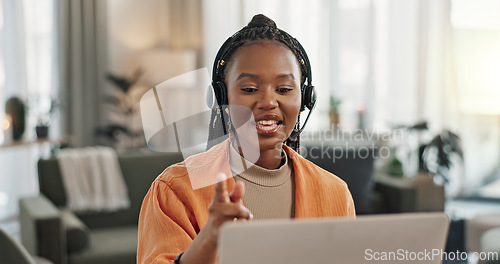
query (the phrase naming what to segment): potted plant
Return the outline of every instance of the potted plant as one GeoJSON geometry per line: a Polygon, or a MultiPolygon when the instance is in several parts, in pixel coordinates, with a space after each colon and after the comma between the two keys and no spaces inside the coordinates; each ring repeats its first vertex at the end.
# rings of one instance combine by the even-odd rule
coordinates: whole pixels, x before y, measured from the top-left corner
{"type": "Polygon", "coordinates": [[[455,134],[448,130],[444,130],[432,139],[430,143],[424,148],[422,155],[425,170],[433,174],[435,182],[445,185],[445,190],[447,198],[457,198],[463,194],[463,179],[459,175],[455,175],[452,173],[453,169],[459,168],[463,169],[464,159],[464,155],[460,138],[455,134]]]}
{"type": "Polygon", "coordinates": [[[335,96],[330,96],[329,109],[330,127],[334,128],[338,128],[339,124],[340,124],[339,107],[341,103],[341,100],[334,97],[335,96]]]}
{"type": "Polygon", "coordinates": [[[33,101],[33,109],[36,120],[36,134],[38,139],[43,139],[48,137],[49,127],[53,120],[53,116],[57,110],[61,107],[59,100],[56,98],[48,98],[44,101],[39,97],[41,96],[36,96],[33,101]]]}
{"type": "Polygon", "coordinates": [[[143,73],[141,69],[137,69],[131,77],[118,76],[111,73],[106,74],[106,79],[112,83],[114,88],[112,93],[106,95],[104,101],[108,106],[110,111],[108,116],[109,120],[107,125],[95,129],[96,136],[104,139],[103,144],[110,145],[117,149],[130,149],[143,146],[144,135],[142,129],[138,130],[134,124],[137,124],[139,111],[138,102],[143,93],[140,87],[135,85],[143,73]]]}

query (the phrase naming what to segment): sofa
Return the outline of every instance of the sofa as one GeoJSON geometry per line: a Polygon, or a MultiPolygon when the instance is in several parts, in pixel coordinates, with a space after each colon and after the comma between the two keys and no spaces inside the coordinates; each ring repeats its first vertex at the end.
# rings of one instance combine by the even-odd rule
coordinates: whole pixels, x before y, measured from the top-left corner
{"type": "Polygon", "coordinates": [[[41,259],[35,259],[36,257],[31,256],[23,246],[13,237],[0,227],[0,263],[17,264],[51,264],[49,261],[41,259]]]}
{"type": "Polygon", "coordinates": [[[183,160],[182,154],[176,153],[156,153],[146,150],[119,154],[118,159],[128,191],[130,202],[130,208],[113,212],[103,212],[87,214],[76,214],[66,209],[66,196],[57,159],[43,159],[38,162],[38,171],[40,194],[35,197],[29,197],[21,199],[20,204],[21,239],[25,247],[31,254],[43,257],[57,264],[69,263],[73,264],[128,263],[136,263],[137,233],[138,218],[143,199],[154,179],[168,166],[183,160]]]}

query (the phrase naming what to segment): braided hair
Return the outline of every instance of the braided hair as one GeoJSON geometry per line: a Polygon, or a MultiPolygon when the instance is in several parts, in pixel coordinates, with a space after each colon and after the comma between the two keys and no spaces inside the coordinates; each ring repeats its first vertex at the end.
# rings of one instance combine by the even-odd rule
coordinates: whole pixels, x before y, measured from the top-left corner
{"type": "MultiPolygon", "coordinates": [[[[301,87],[308,75],[307,68],[304,61],[305,56],[297,40],[281,29],[277,28],[276,23],[271,19],[261,14],[254,16],[248,24],[230,38],[228,44],[223,46],[219,52],[221,55],[218,59],[215,73],[214,80],[218,80],[225,81],[227,72],[233,56],[238,49],[245,46],[251,45],[253,41],[262,40],[269,40],[276,41],[283,44],[289,48],[298,60],[301,72],[301,87]]],[[[212,109],[212,113],[209,130],[209,137],[207,145],[207,150],[213,146],[218,144],[228,138],[229,131],[236,131],[229,122],[227,130],[225,120],[229,120],[229,112],[225,105],[212,109]]],[[[298,153],[300,150],[300,134],[295,140],[287,139],[284,143],[298,153]]],[[[294,130],[298,130],[300,123],[300,114],[299,116],[294,130]]]]}

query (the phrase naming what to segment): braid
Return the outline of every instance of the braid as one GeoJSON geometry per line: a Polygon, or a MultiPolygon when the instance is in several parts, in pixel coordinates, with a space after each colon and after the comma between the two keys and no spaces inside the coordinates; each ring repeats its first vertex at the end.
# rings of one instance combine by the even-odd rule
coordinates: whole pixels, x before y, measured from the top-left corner
{"type": "MultiPolygon", "coordinates": [[[[289,48],[296,57],[300,67],[301,73],[301,90],[308,74],[307,66],[305,64],[305,56],[297,40],[284,31],[278,28],[273,20],[259,13],[253,17],[249,24],[233,35],[228,45],[223,46],[224,50],[221,50],[221,55],[218,59],[222,62],[219,68],[216,69],[212,80],[221,81],[225,81],[228,68],[228,64],[230,64],[232,57],[239,48],[249,45],[254,41],[261,40],[270,40],[280,42],[289,48]]],[[[218,111],[213,109],[210,123],[209,134],[209,141],[207,145],[207,149],[221,142],[227,138],[227,129],[223,119],[229,118],[224,111],[218,111]]],[[[298,152],[300,147],[300,136],[294,141],[286,139],[285,144],[298,152]]],[[[298,125],[301,125],[298,120],[298,125]]]]}
{"type": "MultiPolygon", "coordinates": [[[[289,137],[285,142],[285,144],[300,154],[300,133],[296,138],[295,140],[291,140],[289,137]]],[[[300,114],[297,119],[297,122],[294,128],[294,131],[298,131],[300,126],[300,114]]]]}
{"type": "Polygon", "coordinates": [[[301,84],[304,82],[307,75],[307,68],[304,62],[304,55],[299,47],[298,41],[283,30],[277,28],[273,21],[263,15],[256,15],[248,25],[233,35],[231,42],[224,52],[223,51],[221,58],[227,63],[221,67],[223,69],[217,71],[218,76],[216,76],[218,80],[225,80],[228,67],[227,66],[237,49],[249,45],[252,41],[261,40],[271,40],[279,42],[288,47],[297,58],[301,69],[301,73],[302,77],[301,84]],[[252,23],[260,16],[264,17],[275,26],[274,27],[266,24],[252,23]]]}
{"type": "Polygon", "coordinates": [[[209,136],[207,144],[207,150],[216,145],[222,142],[228,138],[229,134],[228,130],[234,130],[231,123],[230,126],[232,127],[228,127],[227,123],[230,118],[226,111],[226,110],[227,106],[223,106],[226,108],[222,109],[220,108],[216,108],[212,109],[211,118],[209,126],[209,136]]]}

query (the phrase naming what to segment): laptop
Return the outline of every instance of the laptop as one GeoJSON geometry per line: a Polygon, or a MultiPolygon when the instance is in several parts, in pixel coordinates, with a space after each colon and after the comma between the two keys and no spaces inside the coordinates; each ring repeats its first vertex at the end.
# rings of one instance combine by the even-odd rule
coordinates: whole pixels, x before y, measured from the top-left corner
{"type": "Polygon", "coordinates": [[[450,218],[445,213],[412,213],[408,214],[378,215],[360,216],[356,219],[344,218],[331,218],[299,220],[290,219],[278,220],[257,220],[250,223],[242,223],[234,222],[226,224],[222,227],[219,239],[219,264],[279,264],[283,263],[292,264],[314,263],[318,264],[345,263],[442,263],[446,256],[444,251],[450,218]]]}

